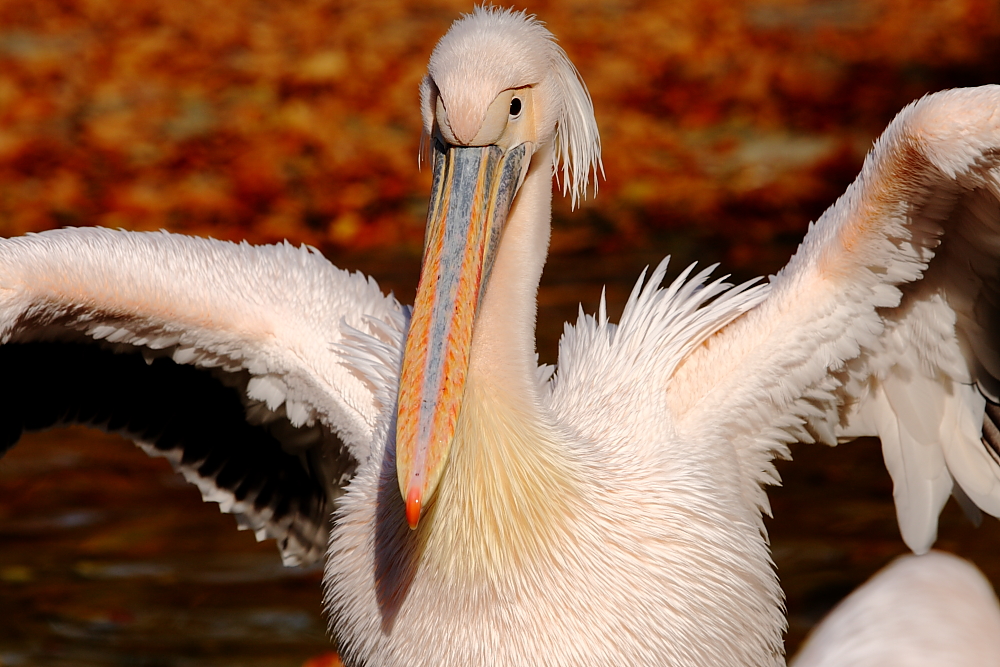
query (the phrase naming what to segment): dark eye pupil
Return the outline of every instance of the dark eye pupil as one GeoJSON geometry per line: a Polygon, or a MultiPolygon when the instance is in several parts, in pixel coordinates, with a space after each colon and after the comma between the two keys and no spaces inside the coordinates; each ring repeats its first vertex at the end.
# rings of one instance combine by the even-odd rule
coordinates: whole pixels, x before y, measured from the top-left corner
{"type": "Polygon", "coordinates": [[[522,106],[521,100],[515,97],[511,100],[510,107],[510,116],[516,116],[520,114],[522,106]]]}

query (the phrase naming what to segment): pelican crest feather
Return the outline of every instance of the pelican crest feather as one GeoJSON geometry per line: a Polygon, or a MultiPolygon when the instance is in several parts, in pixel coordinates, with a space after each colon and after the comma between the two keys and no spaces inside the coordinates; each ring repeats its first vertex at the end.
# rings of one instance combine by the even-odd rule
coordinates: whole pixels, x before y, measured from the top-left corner
{"type": "Polygon", "coordinates": [[[579,72],[543,22],[525,12],[477,5],[473,11],[455,22],[433,51],[426,75],[419,86],[423,121],[420,157],[426,160],[434,130],[434,104],[439,95],[447,98],[446,107],[469,109],[468,116],[460,121],[477,126],[485,113],[487,103],[503,90],[524,86],[526,81],[552,88],[549,98],[555,104],[543,112],[552,118],[541,121],[538,125],[555,128],[553,171],[564,195],[569,195],[574,209],[586,196],[591,177],[596,196],[599,174],[603,176],[600,138],[591,97],[579,72]]]}

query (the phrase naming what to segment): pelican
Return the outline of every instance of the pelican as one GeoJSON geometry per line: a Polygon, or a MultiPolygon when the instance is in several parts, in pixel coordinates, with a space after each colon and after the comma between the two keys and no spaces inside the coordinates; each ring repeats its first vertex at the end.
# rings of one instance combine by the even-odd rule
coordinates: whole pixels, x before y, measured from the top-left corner
{"type": "Polygon", "coordinates": [[[761,516],[769,511],[764,486],[779,481],[772,463],[794,440],[830,444],[864,435],[881,436],[904,538],[913,551],[926,551],[935,539],[938,511],[951,493],[991,514],[1000,515],[996,327],[1000,209],[1000,86],[929,95],[903,110],[874,147],[856,182],[813,226],[788,266],[767,281],[734,286],[692,267],[664,287],[665,262],[638,282],[617,324],[601,309],[564,330],[556,368],[538,366],[535,353],[536,290],[548,250],[553,174],[573,201],[583,197],[602,166],[592,102],[574,66],[542,23],[523,13],[481,7],[456,22],[435,48],[420,90],[425,152],[433,174],[420,282],[412,310],[382,294],[373,280],[337,269],[310,247],[240,245],[166,234],[65,228],[0,243],[0,342],[8,385],[3,448],[13,444],[22,430],[80,421],[132,436],[149,453],[167,456],[184,476],[259,538],[275,537],[286,564],[303,564],[325,557],[325,598],[332,633],[347,665],[783,665],[783,600],[761,516]]]}

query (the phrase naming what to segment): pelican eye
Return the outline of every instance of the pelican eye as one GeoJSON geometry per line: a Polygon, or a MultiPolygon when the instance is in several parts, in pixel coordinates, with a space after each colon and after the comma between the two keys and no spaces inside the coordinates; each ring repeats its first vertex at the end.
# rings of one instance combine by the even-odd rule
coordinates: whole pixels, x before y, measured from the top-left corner
{"type": "Polygon", "coordinates": [[[509,113],[512,118],[515,118],[519,116],[522,110],[522,103],[520,99],[514,96],[511,101],[510,106],[509,113]]]}

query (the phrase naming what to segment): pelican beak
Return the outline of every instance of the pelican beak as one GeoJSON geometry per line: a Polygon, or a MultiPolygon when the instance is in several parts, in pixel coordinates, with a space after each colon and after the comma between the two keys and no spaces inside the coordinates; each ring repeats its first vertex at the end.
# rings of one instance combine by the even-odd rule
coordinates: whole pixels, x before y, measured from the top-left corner
{"type": "Polygon", "coordinates": [[[514,196],[523,180],[531,154],[531,143],[524,142],[505,151],[496,145],[480,146],[446,146],[435,140],[433,160],[433,182],[419,283],[404,351],[397,410],[396,468],[409,526],[415,529],[424,508],[433,496],[447,462],[464,394],[475,320],[514,196]]]}

